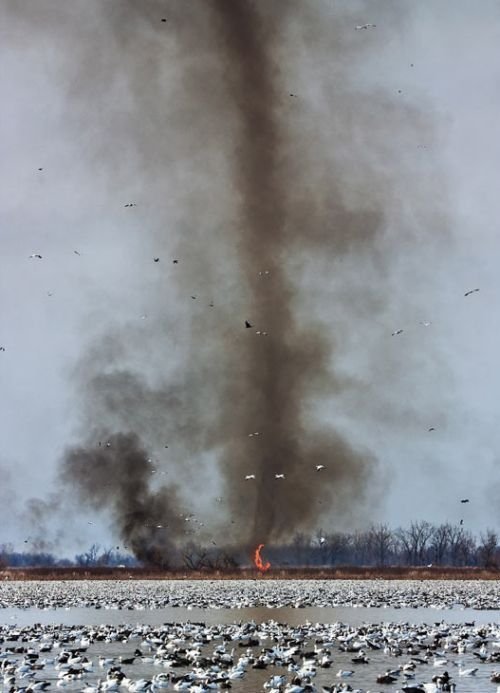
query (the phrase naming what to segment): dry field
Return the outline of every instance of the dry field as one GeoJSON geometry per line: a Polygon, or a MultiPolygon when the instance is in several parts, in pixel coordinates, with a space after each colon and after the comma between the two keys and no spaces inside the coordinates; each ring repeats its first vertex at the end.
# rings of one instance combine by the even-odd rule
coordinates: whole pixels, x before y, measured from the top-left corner
{"type": "Polygon", "coordinates": [[[80,568],[82,567],[52,568],[9,568],[0,570],[0,580],[115,580],[119,579],[150,580],[186,579],[191,580],[225,580],[243,579],[276,580],[297,579],[366,580],[382,579],[387,580],[499,580],[500,570],[471,567],[386,567],[382,568],[364,567],[306,568],[271,569],[263,574],[252,568],[237,570],[198,571],[172,570],[168,571],[152,568],[126,568],[104,567],[80,568]]]}

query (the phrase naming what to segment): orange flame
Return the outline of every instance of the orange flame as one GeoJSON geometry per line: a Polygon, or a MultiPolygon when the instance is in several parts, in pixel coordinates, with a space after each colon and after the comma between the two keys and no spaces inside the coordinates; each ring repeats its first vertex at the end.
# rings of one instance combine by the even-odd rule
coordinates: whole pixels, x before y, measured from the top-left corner
{"type": "Polygon", "coordinates": [[[258,570],[262,572],[266,572],[271,566],[270,562],[266,561],[265,564],[262,559],[260,554],[265,545],[263,544],[259,544],[255,551],[254,556],[254,562],[258,570]]]}

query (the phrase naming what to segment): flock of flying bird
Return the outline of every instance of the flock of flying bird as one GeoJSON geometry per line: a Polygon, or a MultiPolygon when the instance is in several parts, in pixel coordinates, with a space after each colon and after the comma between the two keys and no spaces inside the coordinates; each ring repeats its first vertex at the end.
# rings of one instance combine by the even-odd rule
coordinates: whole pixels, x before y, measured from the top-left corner
{"type": "MultiPolygon", "coordinates": [[[[366,24],[355,26],[355,30],[374,28],[376,24],[366,24]]],[[[37,252],[29,255],[29,259],[43,260],[43,255],[37,252]]],[[[465,291],[464,297],[467,297],[475,293],[480,291],[479,287],[465,291]]],[[[273,476],[277,480],[285,480],[287,476],[283,473],[277,473],[273,476]]],[[[256,479],[256,475],[252,473],[245,475],[245,480],[250,481],[256,479]]],[[[391,333],[393,337],[403,334],[404,329],[400,328],[391,333]]],[[[246,329],[251,329],[254,327],[253,323],[246,319],[244,325],[246,329]]],[[[135,202],[129,202],[124,205],[125,208],[130,208],[138,206],[135,202]]],[[[256,334],[260,336],[267,336],[269,332],[262,330],[257,330],[256,334]]],[[[427,328],[432,324],[430,321],[421,321],[420,324],[427,328]]],[[[271,274],[269,270],[261,270],[258,274],[262,276],[271,274]]],[[[326,467],[323,465],[316,465],[316,471],[320,471],[326,467]]],[[[153,257],[153,263],[160,263],[160,257],[153,257]]],[[[249,437],[258,436],[260,432],[248,433],[249,437]]],[[[74,254],[79,256],[82,254],[77,250],[73,250],[74,254]]],[[[179,259],[173,259],[172,264],[178,264],[179,259]]],[[[0,345],[0,351],[5,353],[5,347],[0,345]]],[[[428,432],[435,431],[435,427],[429,427],[428,432]]],[[[468,502],[468,499],[460,501],[464,503],[468,502]]],[[[48,296],[52,296],[52,292],[48,292],[48,296]]],[[[38,168],[38,171],[42,171],[44,168],[38,168]]],[[[144,319],[148,316],[145,315],[141,317],[144,319]]],[[[209,305],[213,306],[213,302],[209,305]]],[[[195,299],[195,296],[190,297],[195,299]]]]}

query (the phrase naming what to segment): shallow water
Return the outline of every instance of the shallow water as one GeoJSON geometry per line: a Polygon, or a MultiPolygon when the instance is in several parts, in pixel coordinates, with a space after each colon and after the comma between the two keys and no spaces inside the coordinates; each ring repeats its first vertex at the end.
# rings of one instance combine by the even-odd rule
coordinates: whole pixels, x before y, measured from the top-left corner
{"type": "Polygon", "coordinates": [[[460,608],[446,609],[433,608],[353,607],[307,607],[299,609],[288,607],[275,608],[259,607],[236,609],[165,608],[156,609],[82,608],[66,608],[42,609],[35,608],[19,609],[6,608],[0,611],[0,623],[23,626],[38,623],[45,625],[53,624],[72,625],[129,624],[133,625],[142,624],[160,625],[165,623],[196,622],[203,622],[210,625],[238,623],[242,621],[253,621],[261,623],[271,619],[283,624],[296,625],[307,623],[331,623],[340,622],[356,626],[364,623],[401,622],[431,624],[443,621],[450,624],[471,623],[479,624],[500,623],[500,610],[477,610],[460,608]]]}
{"type": "MultiPolygon", "coordinates": [[[[477,611],[470,609],[425,609],[363,608],[344,607],[334,608],[281,608],[273,609],[260,607],[243,609],[188,609],[182,608],[133,610],[80,608],[56,609],[4,609],[0,614],[2,623],[22,627],[37,623],[45,625],[75,626],[79,624],[92,625],[146,624],[155,625],[185,622],[203,622],[209,625],[238,623],[252,621],[258,624],[271,620],[293,626],[311,623],[343,623],[355,626],[367,623],[397,623],[432,624],[443,622],[451,624],[475,623],[476,625],[500,622],[500,611],[477,611]]],[[[332,647],[333,666],[329,669],[318,669],[314,682],[318,691],[341,680],[335,675],[341,669],[352,669],[355,673],[349,679],[349,683],[366,691],[398,691],[404,683],[404,679],[393,685],[376,684],[376,676],[409,661],[408,654],[397,658],[381,651],[367,652],[371,662],[366,665],[352,665],[352,653],[341,652],[337,647],[332,647]]],[[[450,656],[446,665],[441,667],[425,664],[418,667],[415,682],[430,681],[433,675],[448,670],[457,683],[457,693],[482,693],[495,690],[495,685],[490,683],[490,676],[496,667],[492,664],[478,664],[478,660],[471,652],[460,656],[450,656]],[[477,674],[470,678],[459,677],[457,664],[460,660],[464,668],[480,666],[477,674]]],[[[285,674],[289,682],[292,676],[285,667],[270,666],[267,670],[248,670],[244,679],[231,682],[234,693],[256,693],[264,690],[262,685],[274,675],[285,674]]],[[[95,663],[100,655],[117,658],[130,656],[140,641],[124,643],[117,641],[112,643],[96,642],[89,647],[87,654],[95,663]]],[[[161,666],[143,663],[137,659],[133,666],[123,666],[123,671],[132,678],[149,678],[161,671],[169,671],[161,666]]],[[[85,678],[85,682],[94,682],[105,676],[106,669],[96,665],[94,672],[85,678]]],[[[44,680],[51,681],[54,687],[57,683],[57,673],[53,667],[46,667],[43,673],[44,680]]],[[[73,682],[63,687],[69,691],[82,691],[83,682],[73,682]]],[[[257,654],[266,643],[262,642],[253,651],[257,654]]],[[[215,645],[216,641],[206,649],[209,655],[215,645]]],[[[230,643],[235,646],[236,658],[242,651],[237,651],[237,643],[230,643]]],[[[185,669],[176,670],[174,674],[183,674],[185,669]]],[[[313,647],[312,638],[307,647],[313,647]]]]}
{"type": "MultiPolygon", "coordinates": [[[[314,584],[307,596],[310,605],[304,607],[296,601],[298,593],[302,597],[305,583],[268,583],[256,592],[253,584],[228,585],[228,606],[238,599],[241,592],[250,594],[249,603],[268,601],[268,605],[248,606],[241,608],[224,608],[224,585],[220,583],[189,584],[95,583],[64,584],[18,583],[0,588],[4,608],[0,609],[0,624],[19,628],[40,624],[48,631],[53,624],[59,634],[69,627],[130,624],[131,628],[142,624],[154,627],[164,624],[203,623],[208,627],[252,622],[265,625],[268,621],[293,627],[309,624],[345,624],[354,628],[367,624],[415,624],[417,630],[423,623],[430,627],[441,623],[450,624],[455,633],[466,641],[482,625],[492,624],[488,631],[488,652],[500,649],[500,609],[493,609],[498,603],[498,585],[446,584],[441,591],[437,584],[405,583],[388,585],[358,582],[354,585],[314,584]],[[332,606],[331,593],[336,600],[347,594],[350,604],[378,597],[378,607],[345,605],[332,606]],[[147,608],[159,604],[167,592],[180,605],[161,608],[147,608]],[[219,606],[215,608],[188,607],[191,603],[199,605],[203,600],[219,606]],[[481,609],[459,607],[457,603],[480,603],[481,609]],[[37,608],[29,605],[45,601],[55,607],[37,608]],[[434,606],[397,606],[410,603],[430,603],[434,606]],[[386,596],[391,605],[383,606],[386,596]]],[[[410,654],[396,656],[382,650],[366,651],[371,663],[364,665],[352,663],[353,654],[339,650],[340,641],[335,641],[331,648],[333,663],[330,669],[318,668],[314,683],[318,692],[340,681],[336,674],[341,668],[355,671],[348,681],[353,688],[371,692],[400,691],[405,682],[402,676],[392,685],[376,684],[376,676],[388,670],[393,670],[409,661],[410,654]]],[[[496,684],[489,683],[492,672],[500,668],[500,663],[481,663],[471,650],[461,655],[446,652],[446,665],[437,668],[431,661],[418,665],[413,683],[429,682],[434,674],[448,670],[457,685],[457,693],[483,693],[496,691],[496,684]],[[475,677],[459,677],[459,664],[464,667],[479,667],[475,677]]],[[[140,644],[140,639],[123,642],[119,639],[112,642],[94,641],[86,653],[94,663],[94,672],[85,676],[85,682],[69,682],[64,689],[73,692],[81,691],[86,683],[105,678],[106,670],[98,665],[98,657],[129,657],[140,644]]],[[[231,682],[234,693],[260,693],[271,676],[284,674],[290,682],[292,675],[285,666],[273,665],[266,670],[248,669],[244,679],[231,682]]],[[[148,678],[168,668],[136,659],[133,665],[123,666],[124,673],[134,679],[148,678]]],[[[51,664],[36,677],[51,681],[54,691],[59,674],[51,664]]],[[[203,648],[203,654],[210,657],[222,638],[220,631],[216,631],[215,639],[203,648]]],[[[253,651],[256,656],[265,647],[271,647],[277,642],[265,634],[253,651]]],[[[227,643],[228,651],[235,647],[235,660],[244,652],[237,640],[227,643]]],[[[316,629],[305,642],[305,649],[312,649],[317,635],[316,629]]],[[[388,625],[388,632],[397,634],[400,630],[396,625],[388,625]]],[[[38,647],[38,642],[29,643],[29,634],[23,636],[27,646],[38,647]]],[[[173,669],[175,675],[182,675],[187,669],[173,669]]],[[[23,655],[7,655],[20,660],[23,655]]],[[[403,626],[402,631],[412,630],[403,626]]]]}

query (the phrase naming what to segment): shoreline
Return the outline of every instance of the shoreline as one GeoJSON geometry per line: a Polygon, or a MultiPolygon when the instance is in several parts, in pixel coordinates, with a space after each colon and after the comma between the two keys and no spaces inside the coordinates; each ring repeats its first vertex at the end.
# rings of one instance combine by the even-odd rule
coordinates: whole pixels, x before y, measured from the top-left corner
{"type": "Polygon", "coordinates": [[[376,568],[372,567],[296,568],[272,568],[265,572],[260,572],[254,568],[243,568],[239,570],[205,570],[201,571],[167,570],[152,568],[126,568],[98,567],[60,567],[7,568],[0,570],[0,581],[60,580],[65,581],[94,580],[255,580],[263,581],[284,580],[452,580],[498,580],[500,576],[500,568],[459,567],[392,567],[376,568]]]}

